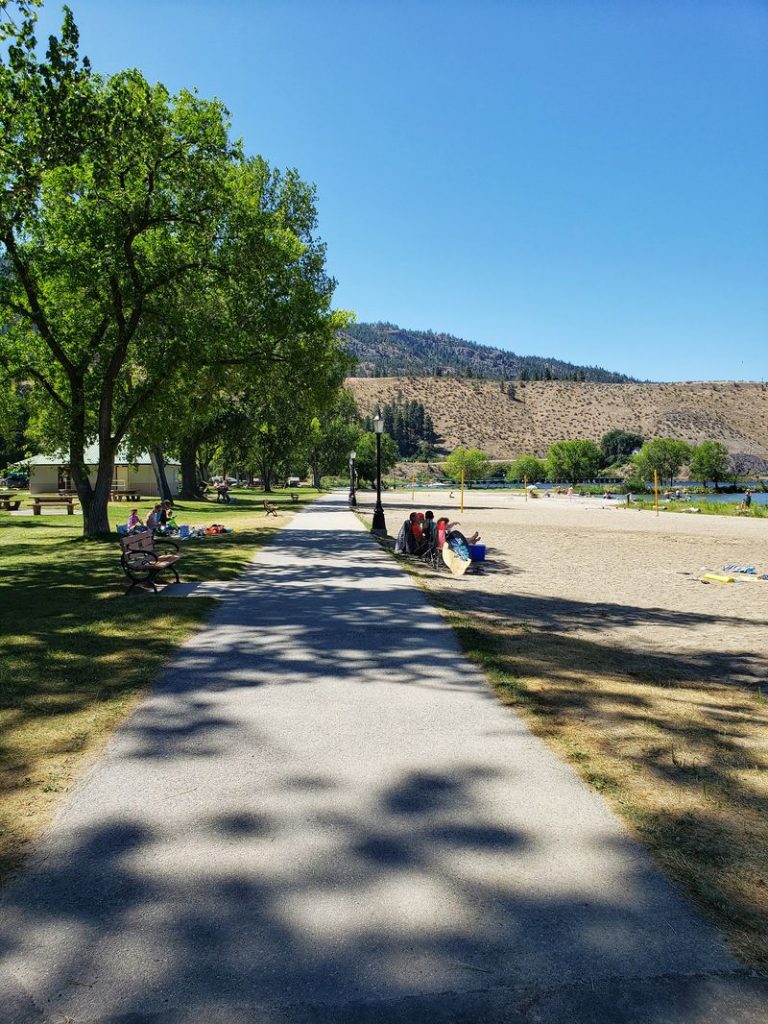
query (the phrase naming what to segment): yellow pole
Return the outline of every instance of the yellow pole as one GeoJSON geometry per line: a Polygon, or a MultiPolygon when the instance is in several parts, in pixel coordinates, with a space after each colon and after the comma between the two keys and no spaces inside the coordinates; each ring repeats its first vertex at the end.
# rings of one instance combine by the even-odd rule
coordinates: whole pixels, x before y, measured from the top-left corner
{"type": "Polygon", "coordinates": [[[461,471],[461,487],[460,510],[462,514],[464,511],[464,492],[465,476],[465,472],[463,468],[461,471]]]}
{"type": "Polygon", "coordinates": [[[659,482],[658,471],[656,468],[654,471],[654,491],[655,499],[656,515],[659,516],[659,482]]]}
{"type": "Polygon", "coordinates": [[[528,476],[524,476],[524,491],[525,501],[527,502],[528,498],[527,477],[528,476]]]}

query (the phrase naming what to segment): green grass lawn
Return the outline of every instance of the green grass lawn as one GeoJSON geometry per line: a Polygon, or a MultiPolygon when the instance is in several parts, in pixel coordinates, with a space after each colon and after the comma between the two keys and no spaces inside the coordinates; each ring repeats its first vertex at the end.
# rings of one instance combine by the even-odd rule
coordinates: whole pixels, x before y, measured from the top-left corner
{"type": "MultiPolygon", "coordinates": [[[[123,595],[128,582],[120,567],[117,536],[110,540],[83,541],[81,515],[31,515],[24,517],[0,511],[0,619],[3,628],[0,637],[0,879],[19,863],[25,844],[41,832],[49,820],[57,795],[69,787],[86,757],[95,753],[157,673],[175,647],[205,622],[213,605],[212,599],[123,595]]],[[[279,517],[265,517],[261,493],[235,491],[233,504],[177,501],[176,521],[193,525],[219,523],[235,528],[234,534],[185,542],[178,568],[182,581],[236,578],[260,547],[316,492],[299,491],[300,504],[292,505],[288,491],[277,491],[269,497],[279,508],[279,517]]],[[[132,506],[125,503],[110,504],[110,524],[124,523],[132,506]]],[[[149,498],[138,505],[143,517],[154,503],[149,498]]]]}
{"type": "MultiPolygon", "coordinates": [[[[694,514],[691,509],[696,509],[698,514],[726,516],[737,516],[745,518],[768,518],[768,506],[753,503],[749,509],[741,510],[738,502],[709,502],[704,498],[699,500],[697,496],[692,496],[689,501],[659,500],[659,510],[694,514]]],[[[653,498],[633,499],[633,507],[645,510],[655,510],[655,503],[653,498]]]]}

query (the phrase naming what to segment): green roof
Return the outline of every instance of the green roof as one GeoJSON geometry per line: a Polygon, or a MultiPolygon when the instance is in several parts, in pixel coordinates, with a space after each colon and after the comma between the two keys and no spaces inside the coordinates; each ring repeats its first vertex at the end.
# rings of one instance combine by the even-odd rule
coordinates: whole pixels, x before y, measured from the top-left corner
{"type": "MultiPolygon", "coordinates": [[[[68,454],[60,451],[51,455],[38,454],[21,461],[16,465],[43,466],[66,466],[69,462],[68,454]]],[[[151,465],[151,460],[149,454],[145,452],[139,454],[130,461],[125,450],[119,450],[115,459],[115,465],[151,465]]],[[[86,448],[84,454],[85,465],[98,466],[99,447],[96,443],[86,448]]],[[[176,466],[181,465],[175,460],[167,460],[166,465],[176,466]]]]}

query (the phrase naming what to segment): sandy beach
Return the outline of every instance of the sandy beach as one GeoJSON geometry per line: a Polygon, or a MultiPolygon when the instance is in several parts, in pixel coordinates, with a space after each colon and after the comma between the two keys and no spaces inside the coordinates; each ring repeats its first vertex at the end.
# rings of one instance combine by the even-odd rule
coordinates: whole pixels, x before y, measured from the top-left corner
{"type": "MultiPolygon", "coordinates": [[[[768,573],[768,524],[765,520],[642,511],[598,498],[542,497],[526,501],[520,494],[465,491],[465,511],[444,491],[417,491],[412,506],[410,491],[384,495],[389,532],[394,535],[409,510],[429,508],[458,520],[467,536],[478,528],[489,551],[483,574],[456,580],[445,573],[430,576],[428,586],[458,605],[506,621],[625,650],[629,661],[642,655],[644,672],[655,659],[657,674],[668,671],[677,678],[696,677],[764,684],[767,680],[765,655],[768,638],[768,581],[746,578],[731,584],[702,584],[702,571],[721,572],[725,564],[751,565],[760,573],[768,573]]],[[[370,510],[367,494],[363,510],[370,510]]]]}

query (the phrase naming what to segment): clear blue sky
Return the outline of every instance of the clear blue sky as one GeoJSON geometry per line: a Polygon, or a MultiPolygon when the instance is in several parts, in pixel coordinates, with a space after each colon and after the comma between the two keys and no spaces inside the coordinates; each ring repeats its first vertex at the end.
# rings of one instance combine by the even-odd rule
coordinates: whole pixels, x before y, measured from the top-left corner
{"type": "MultiPolygon", "coordinates": [[[[203,95],[220,97],[231,110],[235,135],[278,167],[294,166],[318,187],[321,228],[331,272],[339,281],[335,304],[355,311],[361,320],[389,320],[411,328],[440,330],[526,354],[550,355],[655,379],[765,379],[768,371],[768,4],[764,0],[242,0],[70,0],[81,29],[82,49],[102,72],[133,65],[172,88],[197,86],[203,95]]],[[[49,26],[60,5],[47,0],[43,23],[49,26]]]]}

